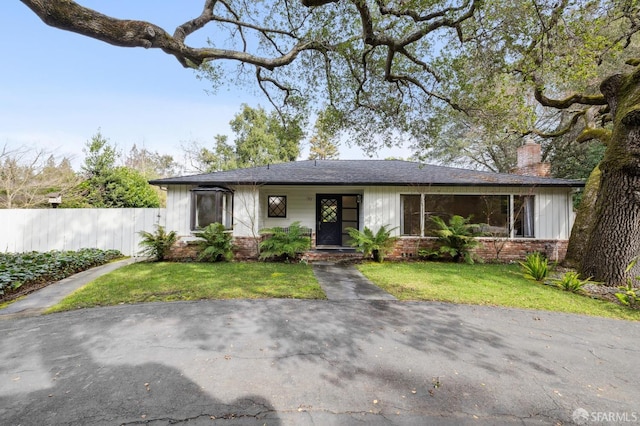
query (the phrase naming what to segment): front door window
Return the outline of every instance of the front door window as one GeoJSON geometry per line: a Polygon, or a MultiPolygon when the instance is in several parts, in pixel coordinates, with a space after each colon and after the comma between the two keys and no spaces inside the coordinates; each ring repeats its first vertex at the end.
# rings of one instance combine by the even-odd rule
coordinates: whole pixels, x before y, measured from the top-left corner
{"type": "Polygon", "coordinates": [[[321,246],[347,246],[349,242],[349,237],[346,229],[350,227],[358,229],[359,221],[359,196],[355,195],[317,195],[317,216],[316,245],[321,246]]]}

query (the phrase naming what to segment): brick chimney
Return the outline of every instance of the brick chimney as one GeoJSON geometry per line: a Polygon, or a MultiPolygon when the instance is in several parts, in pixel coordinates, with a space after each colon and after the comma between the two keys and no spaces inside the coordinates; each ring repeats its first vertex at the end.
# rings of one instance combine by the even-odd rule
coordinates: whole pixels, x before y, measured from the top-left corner
{"type": "Polygon", "coordinates": [[[517,150],[517,167],[511,171],[511,173],[528,176],[533,176],[546,177],[550,176],[550,163],[542,163],[541,145],[535,142],[531,138],[527,138],[524,145],[520,146],[517,150]]]}

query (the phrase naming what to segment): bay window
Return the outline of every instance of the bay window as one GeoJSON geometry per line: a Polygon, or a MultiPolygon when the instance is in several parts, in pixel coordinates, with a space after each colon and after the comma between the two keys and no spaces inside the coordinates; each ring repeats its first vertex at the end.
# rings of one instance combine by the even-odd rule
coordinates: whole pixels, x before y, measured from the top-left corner
{"type": "Polygon", "coordinates": [[[199,187],[191,190],[191,230],[200,230],[213,223],[221,223],[227,229],[231,229],[232,225],[232,207],[233,193],[229,190],[225,188],[215,187],[199,187]]]}

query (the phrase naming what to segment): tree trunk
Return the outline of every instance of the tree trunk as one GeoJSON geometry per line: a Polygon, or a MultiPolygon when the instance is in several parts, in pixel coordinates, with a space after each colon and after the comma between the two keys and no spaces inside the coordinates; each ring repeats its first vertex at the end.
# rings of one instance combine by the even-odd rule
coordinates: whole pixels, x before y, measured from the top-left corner
{"type": "Polygon", "coordinates": [[[580,204],[578,208],[576,218],[571,233],[565,258],[562,266],[578,269],[587,247],[592,228],[595,221],[595,207],[598,194],[601,176],[599,165],[597,165],[591,173],[587,181],[580,204]]]}
{"type": "Polygon", "coordinates": [[[603,82],[600,88],[605,97],[610,108],[613,121],[612,133],[600,168],[602,173],[599,194],[596,202],[595,219],[587,247],[582,260],[581,273],[612,286],[625,284],[627,278],[639,274],[637,270],[626,271],[627,267],[640,252],[640,69],[633,73],[626,75],[614,75],[603,82]]]}

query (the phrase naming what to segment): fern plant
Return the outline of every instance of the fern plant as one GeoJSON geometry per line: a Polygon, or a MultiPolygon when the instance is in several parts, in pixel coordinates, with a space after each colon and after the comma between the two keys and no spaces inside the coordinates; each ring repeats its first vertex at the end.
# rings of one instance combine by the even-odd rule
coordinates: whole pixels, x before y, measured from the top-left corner
{"type": "Polygon", "coordinates": [[[351,246],[355,247],[358,251],[362,252],[364,257],[372,257],[377,262],[383,262],[384,259],[393,249],[398,237],[392,237],[391,232],[397,228],[386,229],[386,225],[382,225],[375,234],[370,228],[364,227],[363,231],[353,228],[346,229],[351,239],[351,246]]]}
{"type": "Polygon", "coordinates": [[[220,223],[212,223],[204,228],[203,230],[198,236],[202,239],[199,243],[201,250],[197,258],[198,261],[205,261],[214,262],[222,260],[230,261],[233,257],[232,246],[232,235],[226,231],[224,226],[220,223]]]}
{"type": "Polygon", "coordinates": [[[260,231],[260,233],[268,237],[259,244],[260,254],[259,258],[263,260],[271,258],[281,258],[286,261],[294,259],[309,249],[311,244],[311,239],[308,235],[308,229],[301,226],[300,222],[296,221],[289,225],[287,230],[280,227],[267,228],[260,231]]]}
{"type": "Polygon", "coordinates": [[[156,225],[156,231],[152,233],[145,231],[141,231],[138,233],[142,238],[139,244],[142,247],[139,253],[147,256],[157,261],[162,261],[167,257],[172,246],[177,240],[177,235],[175,231],[166,232],[164,227],[160,225],[156,225]]]}
{"type": "Polygon", "coordinates": [[[524,262],[519,262],[523,270],[523,277],[531,279],[541,282],[547,277],[549,273],[549,269],[548,260],[539,252],[528,254],[524,262]]]}
{"type": "Polygon", "coordinates": [[[459,215],[455,215],[450,218],[448,223],[438,216],[432,216],[431,219],[437,228],[435,232],[441,245],[439,249],[439,253],[450,255],[454,262],[465,262],[471,264],[475,263],[471,251],[471,250],[480,243],[475,238],[484,234],[478,231],[478,226],[474,224],[470,224],[471,217],[465,218],[459,215]]]}

